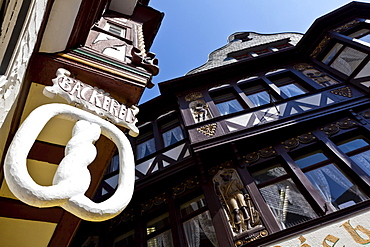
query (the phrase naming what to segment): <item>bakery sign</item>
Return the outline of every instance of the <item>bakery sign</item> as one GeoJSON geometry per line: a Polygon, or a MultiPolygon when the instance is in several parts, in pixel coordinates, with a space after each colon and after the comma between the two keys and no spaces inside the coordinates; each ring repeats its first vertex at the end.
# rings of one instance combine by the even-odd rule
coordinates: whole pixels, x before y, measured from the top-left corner
{"type": "Polygon", "coordinates": [[[138,107],[134,106],[128,107],[125,105],[120,103],[109,95],[109,94],[100,89],[91,86],[76,79],[70,77],[70,71],[61,68],[56,71],[57,78],[52,79],[53,86],[45,87],[44,92],[43,90],[44,95],[50,98],[54,98],[57,94],[67,100],[69,104],[74,104],[107,120],[115,124],[129,129],[130,130],[129,134],[134,137],[138,136],[139,130],[135,125],[137,121],[135,116],[139,111],[138,107]]]}
{"type": "Polygon", "coordinates": [[[54,103],[42,105],[33,110],[23,122],[15,134],[7,152],[4,162],[4,176],[10,190],[21,201],[29,205],[41,208],[59,206],[82,219],[90,221],[102,221],[115,217],[123,211],[131,200],[134,191],[135,173],[135,164],[133,152],[129,141],[126,136],[115,124],[129,128],[131,136],[138,136],[138,130],[135,124],[137,120],[135,116],[138,112],[137,106],[129,107],[120,103],[101,90],[93,87],[71,77],[69,71],[62,69],[58,69],[57,76],[53,81],[53,86],[45,87],[44,94],[52,98],[58,94],[74,105],[83,109],[66,104],[54,103]],[[50,119],[57,116],[75,122],[72,132],[72,136],[65,148],[65,155],[58,165],[51,186],[42,186],[35,182],[28,172],[27,165],[27,157],[36,139],[50,119]],[[97,150],[94,144],[99,138],[103,134],[116,145],[119,156],[119,169],[118,184],[112,196],[103,202],[97,203],[89,199],[85,194],[90,185],[91,175],[88,167],[96,158],[97,150]]]}

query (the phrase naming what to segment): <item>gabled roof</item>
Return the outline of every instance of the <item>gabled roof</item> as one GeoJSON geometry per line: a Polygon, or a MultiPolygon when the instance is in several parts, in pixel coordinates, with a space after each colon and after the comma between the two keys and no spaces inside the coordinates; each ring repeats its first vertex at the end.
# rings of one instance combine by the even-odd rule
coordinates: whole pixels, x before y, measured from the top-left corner
{"type": "Polygon", "coordinates": [[[239,61],[230,55],[236,52],[243,52],[254,51],[258,49],[266,48],[275,44],[280,45],[284,43],[288,43],[294,47],[302,37],[304,34],[294,33],[289,33],[267,34],[261,34],[253,32],[238,32],[229,36],[228,40],[228,44],[216,50],[209,54],[208,61],[203,65],[188,72],[187,75],[196,73],[213,68],[222,66],[233,63],[239,61]]]}

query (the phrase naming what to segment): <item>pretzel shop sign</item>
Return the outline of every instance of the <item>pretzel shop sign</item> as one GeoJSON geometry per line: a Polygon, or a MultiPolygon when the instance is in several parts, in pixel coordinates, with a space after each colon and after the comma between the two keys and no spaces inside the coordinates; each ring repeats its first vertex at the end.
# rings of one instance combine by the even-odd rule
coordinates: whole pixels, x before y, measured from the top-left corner
{"type": "Polygon", "coordinates": [[[54,98],[56,94],[60,95],[70,103],[74,104],[83,108],[83,109],[93,113],[116,124],[124,127],[130,129],[129,134],[134,137],[138,136],[139,130],[135,125],[137,121],[136,115],[139,111],[138,107],[134,106],[128,107],[109,96],[109,94],[100,89],[91,86],[76,79],[70,77],[70,72],[62,68],[57,70],[57,78],[52,79],[53,86],[45,87],[43,94],[50,98],[54,98]]]}

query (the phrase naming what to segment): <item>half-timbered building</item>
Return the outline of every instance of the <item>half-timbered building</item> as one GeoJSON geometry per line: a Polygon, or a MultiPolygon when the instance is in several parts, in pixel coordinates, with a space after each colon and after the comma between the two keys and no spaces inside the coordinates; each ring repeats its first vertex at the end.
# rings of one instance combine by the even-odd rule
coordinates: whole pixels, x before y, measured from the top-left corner
{"type": "MultiPolygon", "coordinates": [[[[0,246],[8,247],[33,246],[69,246],[82,220],[61,207],[51,207],[41,208],[30,206],[18,200],[13,192],[27,196],[31,195],[27,189],[10,190],[16,184],[22,184],[17,178],[25,178],[42,191],[56,186],[54,175],[62,161],[75,148],[65,147],[73,135],[72,130],[75,120],[56,117],[51,118],[38,135],[41,117],[60,107],[71,109],[68,103],[85,110],[75,109],[79,112],[93,112],[114,123],[124,123],[121,129],[122,133],[130,129],[133,135],[137,135],[136,122],[137,105],[145,88],[153,86],[151,78],[158,73],[158,62],[154,54],[149,51],[163,17],[162,13],[148,6],[149,0],[66,0],[0,0],[0,7],[0,155],[0,246]],[[21,162],[11,162],[21,157],[23,163],[27,158],[27,167],[24,174],[17,174],[14,168],[21,162]],[[12,147],[23,145],[31,136],[37,140],[32,140],[30,150],[12,147]],[[64,98],[56,94],[55,87],[59,87],[64,98]],[[10,187],[7,173],[13,181],[10,187]],[[28,118],[28,125],[21,126],[28,118]],[[37,110],[40,117],[34,117],[37,110]]],[[[95,160],[89,167],[91,175],[90,187],[84,196],[92,198],[111,159],[115,152],[115,144],[108,138],[102,135],[95,143],[97,154],[95,160]]],[[[74,176],[77,183],[83,176],[72,166],[71,170],[64,173],[74,176]]],[[[76,155],[83,159],[81,152],[75,149],[76,155]]],[[[62,190],[55,190],[55,197],[62,190]]],[[[72,184],[65,183],[65,189],[72,184]]],[[[61,182],[66,178],[59,177],[61,182]]],[[[76,159],[75,166],[79,165],[76,159]]]]}
{"type": "MultiPolygon", "coordinates": [[[[140,136],[131,142],[135,148],[136,166],[136,188],[132,202],[120,216],[106,222],[98,223],[83,222],[74,243],[78,246],[203,246],[360,246],[370,243],[370,200],[370,105],[369,101],[370,73],[370,5],[366,3],[352,2],[316,20],[304,36],[296,33],[262,34],[251,32],[241,32],[230,35],[227,44],[211,53],[207,62],[184,76],[160,83],[161,95],[140,106],[139,121],[140,136]]],[[[114,156],[95,197],[97,201],[106,199],[114,192],[117,181],[116,155],[114,156]]]]}

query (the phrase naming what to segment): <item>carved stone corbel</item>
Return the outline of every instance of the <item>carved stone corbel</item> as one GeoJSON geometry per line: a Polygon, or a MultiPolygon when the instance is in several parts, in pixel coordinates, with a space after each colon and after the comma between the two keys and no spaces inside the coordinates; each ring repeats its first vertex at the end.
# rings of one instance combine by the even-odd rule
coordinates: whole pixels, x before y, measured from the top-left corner
{"type": "Polygon", "coordinates": [[[132,64],[133,64],[137,66],[142,67],[150,72],[154,76],[158,74],[159,73],[158,60],[159,59],[155,58],[155,54],[150,52],[149,52],[144,56],[141,51],[141,50],[135,47],[134,46],[131,50],[132,62],[131,60],[132,64]]]}

